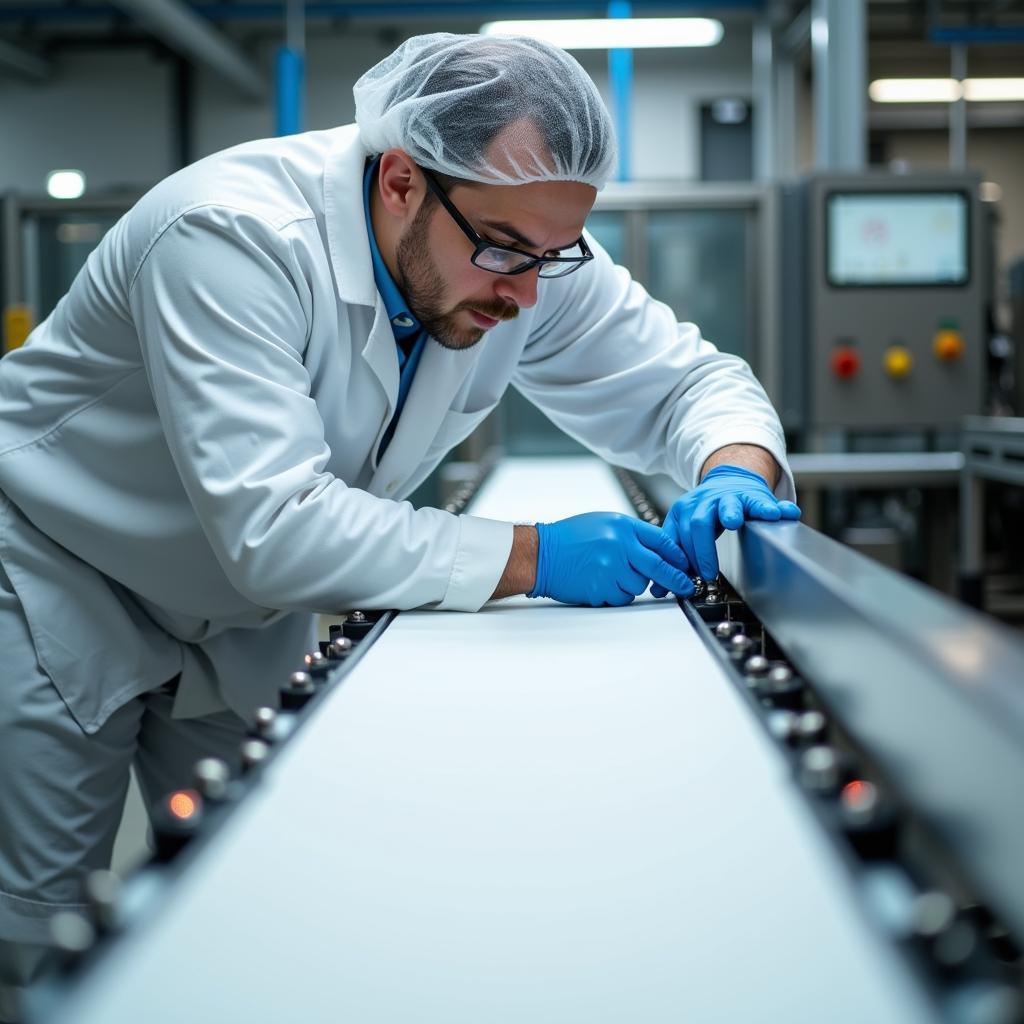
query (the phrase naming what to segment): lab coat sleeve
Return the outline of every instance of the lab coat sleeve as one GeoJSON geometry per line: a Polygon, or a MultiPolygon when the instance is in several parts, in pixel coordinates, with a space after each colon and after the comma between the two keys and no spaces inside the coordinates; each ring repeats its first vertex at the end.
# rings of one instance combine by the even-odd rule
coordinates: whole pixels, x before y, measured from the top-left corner
{"type": "Polygon", "coordinates": [[[596,259],[571,277],[544,281],[531,333],[512,384],[570,435],[612,463],[646,474],[666,473],[682,488],[694,487],[707,456],[729,444],[757,444],[772,453],[782,470],[776,492],[781,498],[795,498],[792,476],[786,461],[784,436],[779,420],[766,395],[743,359],[717,350],[694,324],[678,323],[671,308],[653,299],[588,236],[596,259]]]}
{"type": "Polygon", "coordinates": [[[504,569],[512,542],[512,525],[380,499],[324,471],[330,455],[302,356],[313,316],[309,263],[318,240],[312,220],[276,226],[255,215],[216,206],[195,209],[169,223],[145,255],[130,285],[130,307],[140,338],[145,368],[173,461],[209,543],[231,584],[251,602],[274,609],[328,610],[354,607],[476,610],[489,599],[504,569]]]}

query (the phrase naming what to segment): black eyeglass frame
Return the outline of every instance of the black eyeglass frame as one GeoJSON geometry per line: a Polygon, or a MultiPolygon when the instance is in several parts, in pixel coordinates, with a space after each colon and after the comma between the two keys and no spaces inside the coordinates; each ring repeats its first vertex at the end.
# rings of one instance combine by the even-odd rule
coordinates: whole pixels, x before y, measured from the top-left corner
{"type": "Polygon", "coordinates": [[[474,246],[474,251],[470,259],[472,263],[487,272],[506,275],[520,274],[545,264],[573,264],[561,274],[546,275],[549,279],[557,277],[568,276],[593,259],[593,254],[582,235],[574,244],[579,247],[583,255],[576,257],[539,257],[525,251],[491,242],[481,237],[473,228],[451,201],[440,184],[427,169],[421,167],[427,186],[474,246]],[[481,265],[477,262],[482,253],[487,250],[497,250],[515,255],[526,261],[523,265],[510,270],[499,270],[481,265]]]}

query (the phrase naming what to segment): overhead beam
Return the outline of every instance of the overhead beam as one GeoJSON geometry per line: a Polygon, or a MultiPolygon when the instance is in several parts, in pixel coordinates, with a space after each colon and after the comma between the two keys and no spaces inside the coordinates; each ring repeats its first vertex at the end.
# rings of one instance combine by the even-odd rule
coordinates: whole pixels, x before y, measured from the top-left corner
{"type": "Polygon", "coordinates": [[[10,70],[29,78],[40,81],[46,80],[51,75],[51,64],[42,58],[24,51],[4,40],[0,40],[0,70],[10,70]]]}
{"type": "Polygon", "coordinates": [[[268,81],[243,55],[234,44],[202,17],[178,0],[115,0],[116,5],[128,13],[174,51],[206,67],[233,85],[245,95],[254,99],[265,100],[269,93],[268,81]]]}

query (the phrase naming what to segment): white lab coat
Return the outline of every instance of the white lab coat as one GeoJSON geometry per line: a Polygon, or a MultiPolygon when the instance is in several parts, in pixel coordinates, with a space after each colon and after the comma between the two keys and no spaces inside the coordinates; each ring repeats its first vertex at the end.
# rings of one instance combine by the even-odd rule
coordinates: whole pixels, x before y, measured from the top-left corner
{"type": "MultiPolygon", "coordinates": [[[[379,463],[375,453],[395,407],[399,377],[395,341],[372,271],[361,186],[367,153],[354,126],[243,145],[202,160],[161,182],[109,231],[57,307],[23,347],[0,361],[0,534],[0,556],[21,599],[39,659],[83,728],[92,732],[124,701],[182,671],[178,714],[202,714],[229,705],[243,712],[268,699],[314,638],[312,612],[355,607],[476,611],[487,601],[507,564],[512,524],[412,507],[402,500],[494,407],[510,382],[591,450],[629,468],[669,474],[686,488],[712,450],[736,441],[762,445],[785,467],[783,436],[777,418],[745,363],[715,350],[692,324],[679,324],[594,243],[595,261],[567,279],[540,281],[537,304],[463,352],[428,342],[392,443],[379,463]]],[[[778,493],[794,497],[787,470],[778,493]]]]}

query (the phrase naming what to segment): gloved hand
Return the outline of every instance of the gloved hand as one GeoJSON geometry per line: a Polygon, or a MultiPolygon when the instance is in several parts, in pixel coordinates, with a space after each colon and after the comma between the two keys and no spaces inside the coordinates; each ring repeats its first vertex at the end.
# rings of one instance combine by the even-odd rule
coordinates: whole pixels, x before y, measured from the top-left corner
{"type": "Polygon", "coordinates": [[[684,553],[663,530],[641,520],[616,513],[594,512],[575,516],[549,524],[537,523],[539,543],[536,584],[528,597],[550,597],[563,603],[595,606],[628,604],[645,591],[652,580],[662,588],[662,596],[669,591],[686,596],[693,592],[693,584],[687,575],[688,565],[684,553]]]}
{"type": "MultiPolygon", "coordinates": [[[[719,571],[715,540],[723,529],[738,529],[745,519],[776,520],[797,520],[802,512],[793,502],[777,499],[759,474],[744,468],[720,464],[707,473],[700,485],[680,497],[672,506],[663,524],[664,531],[683,548],[689,562],[701,577],[707,580],[715,579],[719,571]]],[[[651,587],[655,596],[664,596],[663,588],[651,587]]]]}

